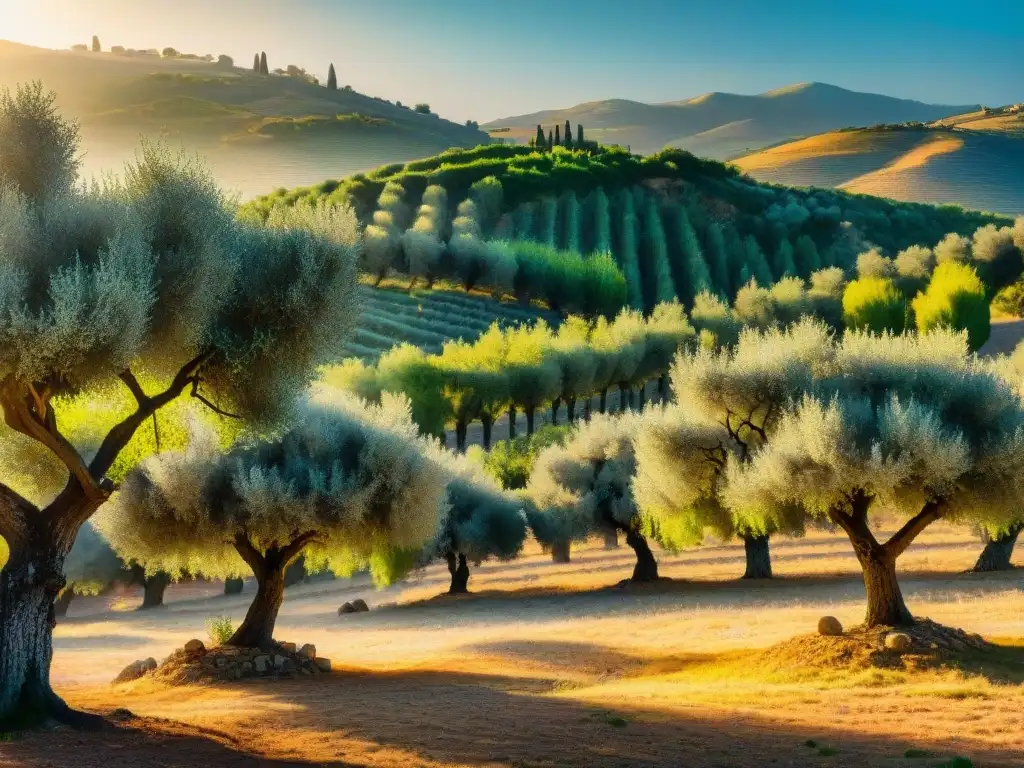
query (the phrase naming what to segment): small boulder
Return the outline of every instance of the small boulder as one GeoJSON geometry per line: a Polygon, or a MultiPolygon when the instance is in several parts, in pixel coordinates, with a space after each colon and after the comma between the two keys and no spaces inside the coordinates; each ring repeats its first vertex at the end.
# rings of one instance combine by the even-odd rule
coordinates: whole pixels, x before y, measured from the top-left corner
{"type": "Polygon", "coordinates": [[[155,669],[155,661],[153,667],[148,666],[149,659],[145,660],[139,660],[125,667],[113,682],[118,683],[130,682],[139,679],[148,673],[155,669]]]}
{"type": "Polygon", "coordinates": [[[257,673],[263,673],[267,670],[270,660],[268,656],[264,655],[261,655],[254,658],[253,665],[257,673]]]}
{"type": "Polygon", "coordinates": [[[332,667],[330,659],[321,657],[319,657],[314,660],[314,662],[318,670],[322,672],[330,672],[332,667]]]}
{"type": "Polygon", "coordinates": [[[279,655],[275,655],[273,662],[276,669],[280,669],[284,667],[287,661],[286,657],[279,655]]]}
{"type": "Polygon", "coordinates": [[[366,603],[363,599],[357,599],[352,601],[352,605],[356,612],[368,612],[369,608],[366,603]]]}
{"type": "Polygon", "coordinates": [[[912,640],[909,635],[901,632],[894,632],[886,635],[884,641],[884,645],[886,649],[900,653],[908,651],[912,648],[912,640]]]}
{"type": "Polygon", "coordinates": [[[342,615],[354,613],[356,612],[356,609],[351,602],[345,602],[338,610],[338,615],[342,615]]]}
{"type": "Polygon", "coordinates": [[[843,635],[843,628],[838,619],[833,616],[824,616],[819,619],[817,628],[819,635],[828,636],[839,636],[843,635]]]}
{"type": "Polygon", "coordinates": [[[311,660],[316,659],[316,649],[315,645],[309,644],[304,644],[298,651],[298,655],[304,658],[311,660]]]}
{"type": "Polygon", "coordinates": [[[205,645],[200,639],[193,639],[184,644],[184,651],[189,654],[197,654],[205,651],[205,645]]]}
{"type": "Polygon", "coordinates": [[[295,654],[297,646],[294,642],[284,642],[279,644],[279,648],[283,653],[295,654]]]}

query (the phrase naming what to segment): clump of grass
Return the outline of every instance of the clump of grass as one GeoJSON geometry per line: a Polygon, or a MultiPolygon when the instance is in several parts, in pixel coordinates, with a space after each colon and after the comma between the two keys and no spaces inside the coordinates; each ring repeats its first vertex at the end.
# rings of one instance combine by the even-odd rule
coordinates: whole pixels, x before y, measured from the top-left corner
{"type": "Polygon", "coordinates": [[[226,644],[235,631],[230,617],[221,615],[207,618],[206,625],[208,635],[212,645],[216,646],[226,644]]]}
{"type": "Polygon", "coordinates": [[[628,721],[624,718],[620,716],[614,715],[606,715],[605,722],[614,727],[619,728],[625,727],[628,725],[628,721]]]}
{"type": "Polygon", "coordinates": [[[909,748],[904,753],[904,758],[910,759],[925,758],[930,757],[932,754],[925,750],[914,748],[909,748]]]}
{"type": "Polygon", "coordinates": [[[835,748],[829,747],[821,747],[818,751],[819,756],[833,756],[838,754],[839,750],[835,748]]]}
{"type": "Polygon", "coordinates": [[[817,742],[813,739],[808,739],[804,742],[804,746],[814,749],[818,746],[817,742]]]}

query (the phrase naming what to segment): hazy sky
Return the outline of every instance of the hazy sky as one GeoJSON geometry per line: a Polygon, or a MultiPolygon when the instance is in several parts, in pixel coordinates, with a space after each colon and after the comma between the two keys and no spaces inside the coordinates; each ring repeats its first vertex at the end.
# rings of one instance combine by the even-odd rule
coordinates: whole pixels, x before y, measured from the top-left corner
{"type": "Polygon", "coordinates": [[[334,61],[340,82],[363,92],[409,103],[425,101],[447,118],[480,121],[612,97],[654,102],[679,100],[714,90],[755,93],[802,81],[822,81],[853,89],[947,104],[1003,104],[1024,100],[1024,0],[653,0],[154,0],[0,0],[0,38],[60,49],[98,34],[103,44],[140,48],[173,46],[182,51],[231,55],[246,65],[257,50],[267,50],[271,68],[295,63],[325,78],[328,63],[334,61]]]}

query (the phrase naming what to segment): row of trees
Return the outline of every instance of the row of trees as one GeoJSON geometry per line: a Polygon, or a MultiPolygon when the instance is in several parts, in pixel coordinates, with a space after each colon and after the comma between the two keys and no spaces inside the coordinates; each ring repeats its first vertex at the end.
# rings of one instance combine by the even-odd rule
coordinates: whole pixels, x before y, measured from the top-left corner
{"type": "Polygon", "coordinates": [[[896,560],[930,524],[943,519],[980,526],[994,536],[1012,536],[1023,524],[1024,485],[1018,467],[1024,440],[1024,375],[1019,356],[990,363],[969,352],[966,335],[943,330],[921,335],[883,335],[849,332],[839,341],[823,323],[806,319],[786,330],[745,330],[735,348],[716,351],[700,348],[680,354],[672,367],[673,403],[620,417],[599,417],[539,455],[526,491],[539,506],[562,511],[563,536],[581,536],[597,527],[621,529],[638,557],[633,579],[656,579],[658,569],[645,537],[654,536],[668,549],[699,545],[709,532],[721,537],[739,535],[747,545],[747,576],[770,576],[769,537],[776,534],[800,535],[807,525],[822,525],[845,532],[862,567],[867,595],[866,626],[912,624],[896,575],[896,560]],[[897,518],[899,528],[887,539],[880,538],[870,524],[878,513],[897,518]]]}
{"type": "Polygon", "coordinates": [[[411,399],[413,416],[424,433],[443,436],[449,423],[455,425],[457,450],[465,450],[469,424],[478,420],[482,423],[484,447],[489,449],[495,420],[507,412],[510,437],[515,437],[518,412],[525,414],[528,435],[534,432],[536,411],[550,405],[553,422],[558,423],[564,404],[567,421],[573,423],[579,415],[590,416],[592,399],[596,397],[599,411],[606,411],[608,389],[619,388],[621,409],[642,405],[646,383],[659,379],[662,395],[669,364],[679,348],[695,341],[698,336],[679,303],[665,303],[647,318],[634,310],[624,310],[611,322],[602,317],[592,322],[574,315],[554,330],[543,321],[506,329],[496,323],[474,342],[448,341],[439,355],[428,355],[412,345],[401,345],[384,354],[374,367],[353,359],[324,372],[321,385],[349,390],[371,401],[378,401],[385,392],[402,393],[411,399]]]}
{"type": "Polygon", "coordinates": [[[583,126],[578,123],[574,140],[570,121],[566,119],[563,132],[559,125],[555,125],[553,129],[549,129],[546,138],[542,124],[538,124],[535,137],[530,140],[527,146],[543,151],[551,151],[556,145],[570,149],[577,149],[598,148],[595,143],[588,144],[584,137],[583,126]]]}

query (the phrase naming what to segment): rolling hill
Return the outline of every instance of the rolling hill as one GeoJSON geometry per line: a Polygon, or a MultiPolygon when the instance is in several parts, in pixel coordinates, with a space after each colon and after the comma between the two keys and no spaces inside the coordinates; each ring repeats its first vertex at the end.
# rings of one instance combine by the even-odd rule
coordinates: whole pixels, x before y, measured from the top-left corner
{"type": "Polygon", "coordinates": [[[850,126],[913,121],[931,122],[952,115],[970,113],[980,107],[932,105],[874,94],[860,93],[821,83],[804,83],[753,96],[724,93],[710,93],[684,101],[659,104],[650,104],[618,99],[586,103],[574,107],[500,119],[483,126],[485,130],[510,129],[498,135],[523,141],[535,136],[536,125],[552,126],[567,121],[584,126],[587,138],[606,144],[621,144],[645,155],[666,147],[681,148],[698,155],[722,160],[736,157],[750,151],[797,138],[850,126]]]}
{"type": "Polygon", "coordinates": [[[759,181],[797,186],[834,187],[850,192],[869,194],[904,201],[938,204],[958,204],[968,208],[1014,215],[1024,212],[1024,140],[1007,131],[922,126],[918,128],[879,129],[875,128],[832,132],[787,143],[742,157],[733,164],[759,181]]]}
{"type": "Polygon", "coordinates": [[[221,184],[246,198],[278,187],[312,183],[328,175],[342,176],[384,164],[409,160],[453,147],[478,145],[487,139],[480,131],[348,90],[329,91],[297,77],[255,75],[251,71],[204,61],[156,56],[46,50],[0,40],[0,89],[36,79],[57,93],[60,110],[80,121],[84,146],[83,171],[87,177],[108,169],[117,170],[136,153],[140,135],[157,136],[205,156],[221,184]]]}

